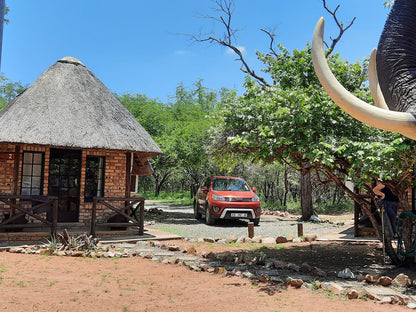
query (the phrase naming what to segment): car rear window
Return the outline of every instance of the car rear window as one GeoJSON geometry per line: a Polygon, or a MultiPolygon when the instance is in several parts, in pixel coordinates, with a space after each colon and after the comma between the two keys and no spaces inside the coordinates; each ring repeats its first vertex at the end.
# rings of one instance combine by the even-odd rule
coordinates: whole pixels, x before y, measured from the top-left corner
{"type": "Polygon", "coordinates": [[[250,191],[249,187],[244,180],[240,179],[213,179],[212,182],[212,189],[218,191],[250,191]]]}

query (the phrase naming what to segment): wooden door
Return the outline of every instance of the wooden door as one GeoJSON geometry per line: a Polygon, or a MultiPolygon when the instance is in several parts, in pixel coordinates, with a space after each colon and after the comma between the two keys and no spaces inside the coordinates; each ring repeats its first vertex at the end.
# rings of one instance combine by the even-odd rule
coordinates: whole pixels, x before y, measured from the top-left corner
{"type": "Polygon", "coordinates": [[[58,222],[79,222],[80,191],[80,183],[82,160],[82,151],[76,150],[55,149],[51,149],[50,156],[49,181],[49,195],[56,196],[58,197],[58,222]]]}

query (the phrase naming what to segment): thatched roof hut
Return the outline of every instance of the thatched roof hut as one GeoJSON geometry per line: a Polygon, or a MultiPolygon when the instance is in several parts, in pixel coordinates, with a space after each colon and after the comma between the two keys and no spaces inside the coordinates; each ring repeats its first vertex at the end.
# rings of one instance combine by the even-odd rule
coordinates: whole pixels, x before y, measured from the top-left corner
{"type": "Polygon", "coordinates": [[[89,69],[82,62],[72,57],[65,57],[55,63],[39,76],[34,83],[7,106],[0,114],[0,142],[34,144],[72,148],[86,148],[140,152],[146,153],[150,156],[160,154],[161,150],[146,131],[133,116],[89,69]]]}

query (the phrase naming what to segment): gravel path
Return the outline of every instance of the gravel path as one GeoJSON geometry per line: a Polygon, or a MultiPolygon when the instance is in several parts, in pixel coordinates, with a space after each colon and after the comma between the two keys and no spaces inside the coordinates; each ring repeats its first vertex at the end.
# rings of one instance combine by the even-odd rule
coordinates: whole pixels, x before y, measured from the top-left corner
{"type": "MultiPolygon", "coordinates": [[[[193,210],[191,206],[183,206],[150,201],[146,201],[145,205],[146,213],[145,217],[146,227],[176,234],[186,238],[210,237],[217,238],[226,238],[232,235],[239,236],[248,236],[248,225],[246,220],[220,220],[213,226],[206,225],[203,220],[196,220],[193,215],[193,210]],[[151,212],[153,208],[157,208],[160,212],[151,212]]],[[[254,234],[256,236],[268,237],[289,236],[297,237],[298,233],[298,224],[297,217],[287,218],[283,218],[275,216],[263,215],[259,226],[255,227],[254,234]]],[[[303,234],[317,234],[319,239],[349,238],[353,238],[353,226],[350,220],[345,220],[344,225],[339,225],[327,222],[316,223],[312,222],[303,222],[303,234]]]]}

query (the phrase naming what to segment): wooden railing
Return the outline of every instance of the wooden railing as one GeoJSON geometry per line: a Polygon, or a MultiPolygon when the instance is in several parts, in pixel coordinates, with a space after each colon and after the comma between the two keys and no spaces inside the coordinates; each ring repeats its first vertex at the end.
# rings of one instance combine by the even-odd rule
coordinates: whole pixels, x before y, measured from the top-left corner
{"type": "MultiPolygon", "coordinates": [[[[144,232],[144,204],[145,200],[144,198],[124,197],[94,197],[93,202],[91,221],[91,229],[90,234],[95,237],[96,235],[96,226],[104,226],[124,228],[131,227],[138,227],[139,231],[138,234],[141,236],[144,232]],[[111,217],[120,217],[122,221],[120,222],[109,222],[109,218],[104,222],[97,222],[97,209],[99,205],[105,206],[114,212],[111,217]],[[121,203],[121,207],[116,207],[111,203],[117,202],[121,203]]],[[[112,218],[115,220],[118,218],[112,218]]]]}
{"type": "Polygon", "coordinates": [[[0,202],[4,203],[3,211],[3,215],[8,217],[3,219],[0,223],[0,229],[5,229],[12,230],[47,226],[51,228],[51,235],[56,238],[57,224],[58,202],[58,197],[52,196],[4,195],[0,195],[0,202]],[[26,216],[33,218],[32,222],[28,223],[26,216]],[[37,223],[35,220],[41,221],[37,223]]]}

